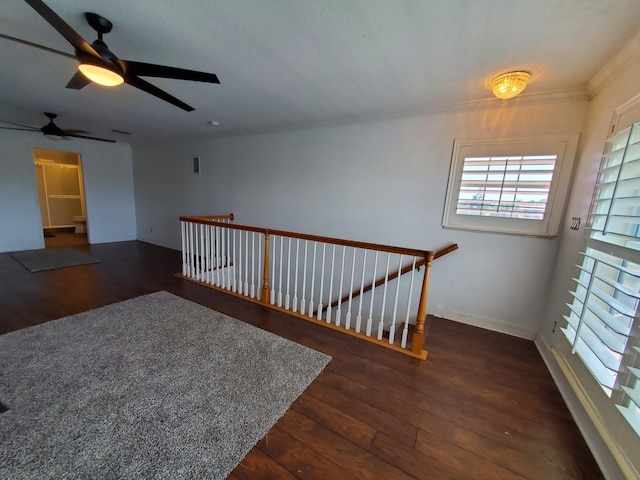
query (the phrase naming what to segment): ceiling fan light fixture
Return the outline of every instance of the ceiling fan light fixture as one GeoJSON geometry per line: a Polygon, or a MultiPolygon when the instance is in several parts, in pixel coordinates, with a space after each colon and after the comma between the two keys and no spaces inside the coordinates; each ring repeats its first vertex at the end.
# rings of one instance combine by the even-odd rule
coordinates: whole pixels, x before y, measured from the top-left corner
{"type": "Polygon", "coordinates": [[[514,71],[502,74],[495,77],[490,81],[491,90],[496,97],[502,99],[510,99],[520,94],[525,89],[529,82],[531,77],[530,73],[523,71],[514,71]]]}
{"type": "Polygon", "coordinates": [[[108,87],[120,85],[124,82],[124,78],[121,75],[114,71],[100,66],[88,63],[80,63],[78,66],[78,70],[90,80],[93,82],[103,86],[108,86],[108,87]]]}

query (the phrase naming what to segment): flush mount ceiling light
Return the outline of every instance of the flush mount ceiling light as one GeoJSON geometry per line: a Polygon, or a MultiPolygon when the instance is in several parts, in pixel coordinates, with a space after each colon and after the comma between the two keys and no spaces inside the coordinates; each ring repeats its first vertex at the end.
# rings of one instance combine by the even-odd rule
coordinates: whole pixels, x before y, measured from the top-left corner
{"type": "Polygon", "coordinates": [[[520,94],[526,87],[529,82],[531,77],[528,72],[520,71],[515,71],[499,75],[492,79],[490,83],[491,89],[493,93],[497,98],[504,99],[510,99],[520,94]]]}

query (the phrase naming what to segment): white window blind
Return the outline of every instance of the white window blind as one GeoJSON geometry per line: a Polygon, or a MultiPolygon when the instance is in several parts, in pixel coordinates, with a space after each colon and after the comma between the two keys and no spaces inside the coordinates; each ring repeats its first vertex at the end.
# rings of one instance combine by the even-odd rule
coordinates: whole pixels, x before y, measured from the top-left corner
{"type": "Polygon", "coordinates": [[[463,164],[461,182],[458,194],[456,215],[478,215],[543,220],[556,164],[557,155],[534,155],[532,156],[483,157],[466,157],[463,164]]]}
{"type": "Polygon", "coordinates": [[[572,353],[577,354],[601,387],[640,437],[640,335],[639,331],[640,270],[640,124],[635,124],[608,140],[609,150],[603,157],[595,190],[588,222],[589,234],[578,277],[574,279],[576,287],[571,293],[572,300],[567,305],[566,325],[562,330],[572,347],[572,353]]]}

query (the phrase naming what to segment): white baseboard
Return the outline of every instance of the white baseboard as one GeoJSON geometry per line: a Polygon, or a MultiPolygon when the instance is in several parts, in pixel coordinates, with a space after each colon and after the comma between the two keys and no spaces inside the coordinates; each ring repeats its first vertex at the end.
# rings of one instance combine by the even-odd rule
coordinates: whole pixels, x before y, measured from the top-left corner
{"type": "MultiPolygon", "coordinates": [[[[621,467],[610,447],[613,443],[607,444],[602,433],[606,430],[602,424],[599,429],[593,420],[597,415],[590,416],[568,377],[572,375],[568,366],[564,368],[559,362],[564,362],[549,346],[546,340],[539,335],[534,342],[540,353],[573,418],[577,425],[595,459],[606,479],[611,480],[638,479],[633,466],[625,465],[621,467]],[[623,467],[627,474],[623,473],[623,467]]],[[[618,456],[624,464],[625,455],[622,454],[618,456]]],[[[589,403],[585,396],[585,403],[589,403]]]]}
{"type": "Polygon", "coordinates": [[[428,314],[438,317],[498,332],[530,340],[534,339],[536,335],[536,330],[488,318],[466,313],[435,306],[428,309],[428,314]]]}

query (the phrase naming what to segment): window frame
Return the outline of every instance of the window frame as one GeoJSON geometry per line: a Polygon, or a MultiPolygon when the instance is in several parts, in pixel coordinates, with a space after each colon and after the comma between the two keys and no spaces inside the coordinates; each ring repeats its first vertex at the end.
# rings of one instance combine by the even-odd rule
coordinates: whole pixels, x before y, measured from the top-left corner
{"type": "Polygon", "coordinates": [[[456,139],[454,142],[442,223],[443,228],[448,228],[508,234],[543,237],[553,237],[557,234],[563,215],[568,194],[579,135],[579,134],[554,135],[524,138],[479,140],[456,139]],[[546,205],[543,220],[460,214],[456,213],[465,159],[469,157],[485,157],[545,155],[557,154],[556,162],[546,205]]]}

